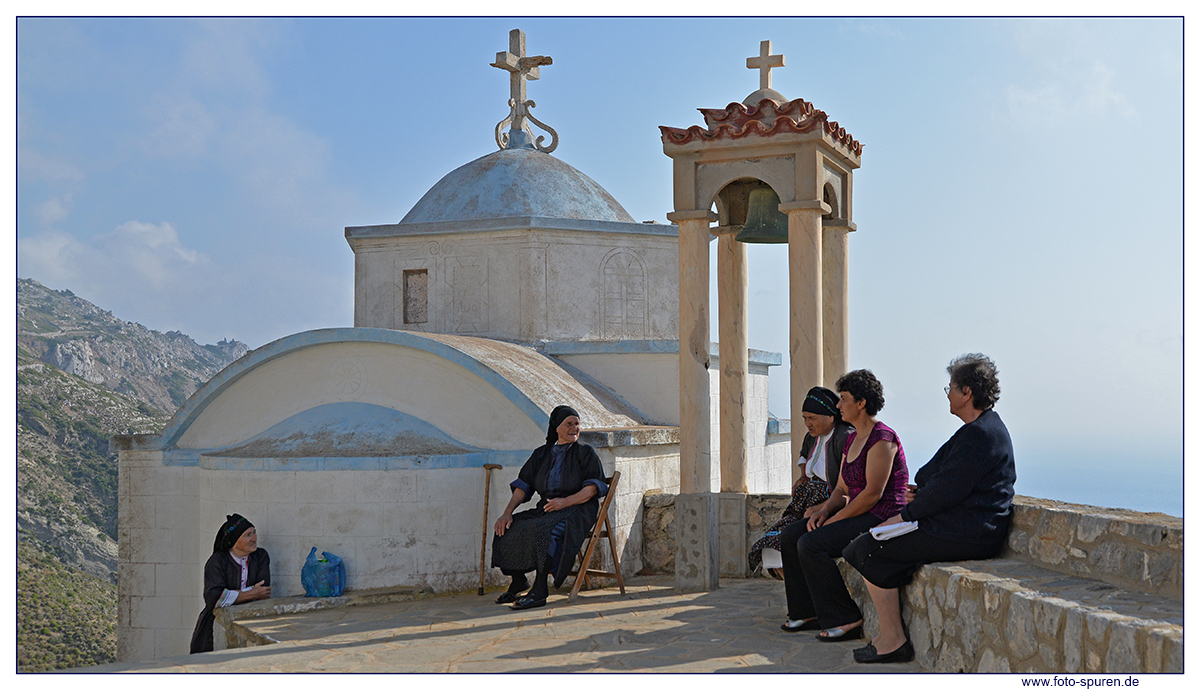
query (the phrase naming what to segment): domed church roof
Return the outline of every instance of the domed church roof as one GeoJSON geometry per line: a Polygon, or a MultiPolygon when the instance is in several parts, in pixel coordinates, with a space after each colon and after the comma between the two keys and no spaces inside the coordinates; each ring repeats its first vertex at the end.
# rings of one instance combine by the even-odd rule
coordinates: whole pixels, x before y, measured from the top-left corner
{"type": "Polygon", "coordinates": [[[549,155],[558,146],[558,133],[531,114],[536,102],[527,98],[527,82],[540,78],[540,67],[554,64],[549,56],[526,56],[525,34],[516,28],[509,33],[509,51],[497,53],[493,66],[510,73],[510,114],[495,126],[495,138],[500,150],[477,159],[452,171],[435,184],[402,219],[400,224],[409,224],[505,218],[534,217],[633,223],[633,218],[606,190],[579,170],[549,155]],[[550,145],[544,145],[545,136],[535,136],[530,125],[537,125],[551,136],[550,145]]]}
{"type": "Polygon", "coordinates": [[[417,223],[531,216],[626,222],[635,222],[628,212],[601,186],[579,170],[549,154],[530,147],[502,149],[472,161],[449,173],[430,189],[404,217],[400,223],[417,223]]]}

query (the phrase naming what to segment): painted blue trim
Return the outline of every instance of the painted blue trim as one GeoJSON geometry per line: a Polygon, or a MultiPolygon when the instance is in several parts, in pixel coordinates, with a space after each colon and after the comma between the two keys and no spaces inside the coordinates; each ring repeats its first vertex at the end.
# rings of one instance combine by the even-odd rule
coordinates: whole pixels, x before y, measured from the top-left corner
{"type": "Polygon", "coordinates": [[[360,226],[349,226],[345,228],[346,241],[353,247],[353,240],[406,236],[420,236],[454,234],[471,234],[517,230],[541,230],[595,232],[646,235],[674,238],[678,236],[678,227],[673,224],[644,223],[530,216],[515,216],[502,218],[457,220],[360,226]]]}
{"type": "Polygon", "coordinates": [[[332,328],[307,331],[287,336],[251,351],[225,368],[196,391],[175,414],[161,433],[161,449],[173,449],[180,438],[210,403],[234,383],[254,369],[277,358],[308,347],[345,342],[360,342],[389,344],[425,351],[454,363],[475,374],[491,385],[526,414],[537,427],[544,428],[549,423],[549,415],[512,383],[495,371],[475,358],[444,343],[410,332],[376,328],[332,328]]]}
{"type": "Polygon", "coordinates": [[[173,450],[164,452],[164,466],[197,466],[203,469],[217,470],[266,471],[331,471],[441,469],[481,467],[485,464],[492,463],[507,467],[521,467],[528,458],[527,451],[492,451],[452,455],[380,457],[261,458],[244,458],[200,457],[198,453],[173,450]]]}
{"type": "Polygon", "coordinates": [[[540,341],[535,344],[538,349],[551,356],[590,355],[597,354],[640,354],[647,353],[678,354],[678,341],[669,339],[651,339],[649,340],[590,341],[540,341]]]}
{"type": "MultiPolygon", "coordinates": [[[[648,339],[642,340],[599,341],[540,341],[534,344],[540,351],[552,356],[592,355],[601,354],[678,354],[678,340],[664,339],[648,339]]],[[[750,348],[748,352],[750,364],[770,366],[778,366],[782,364],[782,354],[750,348]]],[[[719,357],[719,343],[710,342],[709,352],[711,357],[719,357]]]]}
{"type": "Polygon", "coordinates": [[[791,432],[791,419],[780,419],[772,417],[767,420],[767,435],[790,434],[791,432]]]}

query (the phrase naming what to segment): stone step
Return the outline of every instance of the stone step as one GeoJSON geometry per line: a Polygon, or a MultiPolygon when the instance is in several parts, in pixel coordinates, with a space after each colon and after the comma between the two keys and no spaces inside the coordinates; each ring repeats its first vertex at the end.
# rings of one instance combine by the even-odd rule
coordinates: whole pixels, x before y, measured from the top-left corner
{"type": "MultiPolygon", "coordinates": [[[[917,573],[913,582],[902,590],[902,615],[921,666],[935,672],[1009,672],[1032,673],[1079,672],[1116,673],[1183,672],[1183,603],[1164,596],[1126,590],[1106,582],[1067,574],[1013,558],[996,559],[924,565],[917,573]]],[[[860,575],[846,563],[840,562],[848,587],[864,612],[868,632],[878,631],[876,616],[860,575]]]]}
{"type": "Polygon", "coordinates": [[[253,631],[240,623],[246,621],[282,615],[344,607],[375,605],[409,601],[435,596],[431,589],[414,587],[398,587],[346,591],[340,597],[308,597],[304,596],[280,597],[220,608],[215,611],[214,634],[214,646],[216,650],[274,644],[276,640],[253,631]]]}

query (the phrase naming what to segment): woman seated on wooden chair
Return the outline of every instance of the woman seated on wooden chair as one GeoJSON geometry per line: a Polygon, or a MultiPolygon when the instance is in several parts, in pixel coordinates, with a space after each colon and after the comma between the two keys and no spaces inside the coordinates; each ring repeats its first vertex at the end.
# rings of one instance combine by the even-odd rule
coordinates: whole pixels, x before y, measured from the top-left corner
{"type": "Polygon", "coordinates": [[[491,564],[513,579],[509,589],[498,597],[497,603],[512,603],[512,608],[518,610],[544,606],[548,595],[548,578],[553,572],[555,589],[559,588],[571,571],[575,556],[596,521],[600,499],[608,490],[599,456],[591,446],[579,443],[580,423],[578,413],[569,406],[560,405],[551,414],[545,444],[534,451],[511,484],[512,496],[502,515],[496,521],[491,564]],[[513,514],[515,508],[531,498],[535,490],[541,498],[533,509],[513,514]],[[530,571],[536,571],[532,590],[521,596],[530,587],[526,574],[530,571]]]}

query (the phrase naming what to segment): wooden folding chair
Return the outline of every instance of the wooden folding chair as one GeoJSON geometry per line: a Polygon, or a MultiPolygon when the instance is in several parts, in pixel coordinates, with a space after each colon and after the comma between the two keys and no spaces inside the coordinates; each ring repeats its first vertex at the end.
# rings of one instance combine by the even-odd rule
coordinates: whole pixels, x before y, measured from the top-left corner
{"type": "Polygon", "coordinates": [[[582,586],[586,583],[588,590],[592,588],[591,579],[594,575],[617,579],[621,593],[625,594],[623,579],[609,517],[609,507],[616,493],[620,475],[620,471],[614,471],[612,477],[607,479],[608,491],[600,505],[596,522],[587,540],[586,548],[582,550],[578,567],[570,573],[576,577],[569,595],[569,601],[574,601],[582,586]],[[590,564],[599,538],[607,538],[614,568],[612,572],[590,568],[590,564]]]}

